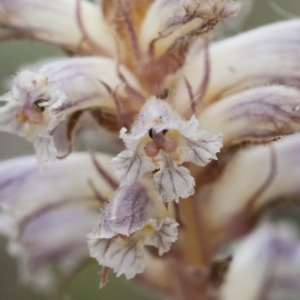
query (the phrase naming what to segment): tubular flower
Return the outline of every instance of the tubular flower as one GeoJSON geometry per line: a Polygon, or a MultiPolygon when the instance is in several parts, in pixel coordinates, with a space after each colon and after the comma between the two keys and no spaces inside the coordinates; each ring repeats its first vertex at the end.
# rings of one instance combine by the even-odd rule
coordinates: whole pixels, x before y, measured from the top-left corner
{"type": "Polygon", "coordinates": [[[126,278],[129,279],[144,271],[145,265],[143,261],[143,253],[142,249],[144,245],[157,247],[159,255],[170,250],[171,245],[177,238],[177,226],[179,225],[171,216],[160,203],[155,203],[148,195],[141,183],[135,183],[130,186],[124,187],[117,191],[114,196],[107,205],[101,214],[100,222],[92,233],[88,235],[91,256],[96,258],[100,264],[112,268],[118,275],[125,274],[126,278]]]}
{"type": "MultiPolygon", "coordinates": [[[[33,142],[39,161],[41,164],[69,154],[72,141],[72,133],[76,124],[82,116],[85,110],[93,115],[99,107],[99,114],[116,110],[112,95],[108,89],[114,89],[122,83],[115,72],[116,64],[115,62],[106,58],[75,58],[49,63],[38,70],[34,72],[26,70],[22,71],[15,77],[10,92],[2,96],[3,100],[8,101],[7,105],[0,108],[0,129],[6,131],[22,136],[33,142]],[[108,88],[104,83],[108,80],[108,88]]],[[[129,81],[134,80],[127,70],[122,70],[124,75],[129,81]]],[[[127,92],[119,90],[120,95],[127,92]]],[[[137,85],[136,81],[131,84],[137,85]]]]}
{"type": "Polygon", "coordinates": [[[290,224],[279,223],[278,225],[270,224],[263,224],[241,242],[234,251],[234,258],[228,276],[227,281],[223,288],[222,292],[224,299],[237,299],[241,297],[244,299],[258,299],[263,296],[263,299],[298,299],[299,295],[299,283],[298,279],[299,273],[299,253],[300,249],[299,236],[296,229],[290,224]],[[242,289],[236,289],[236,283],[242,285],[242,289]],[[247,296],[241,296],[242,293],[247,296]]]}
{"type": "MultiPolygon", "coordinates": [[[[106,200],[113,192],[111,186],[106,184],[105,179],[99,175],[88,154],[78,153],[72,155],[62,162],[47,166],[41,172],[36,164],[35,157],[27,157],[10,160],[1,164],[0,171],[0,203],[2,210],[0,220],[0,232],[10,238],[9,245],[9,252],[19,260],[19,274],[22,281],[32,284],[40,288],[48,288],[54,284],[59,274],[63,275],[71,274],[81,264],[87,261],[88,253],[85,237],[97,221],[98,215],[97,210],[105,204],[92,190],[90,184],[96,189],[101,189],[101,196],[106,200]],[[52,180],[56,181],[54,190],[52,180]],[[52,191],[44,195],[45,190],[52,191]],[[57,265],[58,269],[53,268],[57,265]]],[[[109,156],[100,155],[103,168],[109,171],[109,156]]]]}
{"type": "Polygon", "coordinates": [[[160,199],[166,202],[173,200],[179,201],[179,197],[186,198],[194,193],[194,188],[195,182],[187,168],[178,165],[187,162],[191,162],[199,166],[204,166],[213,159],[217,159],[216,154],[222,146],[222,134],[213,135],[206,131],[198,131],[198,120],[193,116],[189,121],[185,121],[178,116],[167,103],[162,100],[152,98],[147,101],[140,112],[131,128],[130,134],[126,133],[127,129],[123,127],[120,132],[120,136],[128,149],[120,153],[117,157],[112,160],[112,166],[115,172],[121,180],[121,186],[131,184],[148,172],[159,170],[152,176],[160,199]]]}
{"type": "MultiPolygon", "coordinates": [[[[92,257],[103,267],[101,285],[105,284],[108,270],[137,280],[175,299],[214,299],[226,300],[238,294],[241,300],[261,300],[270,298],[255,298],[270,279],[267,269],[274,239],[283,247],[296,250],[288,259],[280,253],[279,258],[291,264],[298,259],[297,236],[285,228],[279,237],[271,227],[256,231],[234,249],[232,258],[219,259],[220,251],[237,239],[251,232],[265,211],[275,213],[282,204],[299,202],[300,98],[299,40],[300,20],[293,20],[259,28],[219,42],[210,42],[210,34],[219,22],[238,13],[241,4],[235,0],[103,0],[98,3],[80,0],[0,0],[0,39],[29,38],[57,45],[72,57],[58,59],[22,70],[14,77],[9,91],[0,98],[6,104],[0,107],[0,129],[23,137],[33,143],[41,170],[33,157],[13,159],[0,164],[0,232],[9,238],[9,252],[19,260],[19,272],[22,280],[44,288],[56,284],[57,274],[70,277],[92,257]],[[113,144],[116,155],[72,153],[74,136],[84,137],[88,129],[97,127],[117,141],[113,144]],[[253,244],[257,245],[252,252],[266,254],[259,263],[261,284],[251,298],[235,291],[240,289],[238,272],[245,252],[250,265],[253,257],[246,254],[253,244]],[[270,234],[270,239],[264,240],[264,234],[270,234]]],[[[282,267],[275,276],[280,281],[293,276],[282,267]]],[[[92,137],[103,147],[108,142],[99,133],[92,137]]],[[[280,288],[287,296],[289,291],[280,288]]]]}

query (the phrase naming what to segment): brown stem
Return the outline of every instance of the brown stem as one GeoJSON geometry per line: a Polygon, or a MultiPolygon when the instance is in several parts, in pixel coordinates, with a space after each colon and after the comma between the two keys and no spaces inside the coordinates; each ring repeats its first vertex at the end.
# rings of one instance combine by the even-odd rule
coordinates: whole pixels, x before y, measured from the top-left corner
{"type": "Polygon", "coordinates": [[[206,236],[205,227],[203,223],[204,219],[199,214],[200,210],[196,199],[192,197],[182,200],[179,205],[180,213],[184,226],[180,231],[177,246],[179,250],[172,260],[170,269],[172,274],[173,292],[175,299],[181,300],[194,299],[208,300],[207,287],[208,262],[206,253],[206,236]]]}

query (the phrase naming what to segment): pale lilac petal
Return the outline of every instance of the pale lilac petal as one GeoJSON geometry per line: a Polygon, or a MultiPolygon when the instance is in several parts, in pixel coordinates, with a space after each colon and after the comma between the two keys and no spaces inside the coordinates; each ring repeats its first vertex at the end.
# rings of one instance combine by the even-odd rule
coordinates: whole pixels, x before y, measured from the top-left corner
{"type": "MultiPolygon", "coordinates": [[[[205,103],[216,101],[235,92],[243,90],[251,87],[273,83],[281,83],[292,86],[300,86],[300,72],[298,67],[300,43],[299,36],[300,24],[300,20],[291,20],[258,28],[250,31],[211,45],[209,49],[210,63],[209,83],[204,98],[205,103]]],[[[187,80],[195,97],[199,96],[201,83],[207,71],[204,65],[205,63],[203,52],[199,51],[199,46],[195,47],[188,56],[186,64],[182,71],[174,96],[174,101],[178,107],[185,108],[190,104],[182,99],[190,99],[186,83],[187,80]]]]}
{"type": "MultiPolygon", "coordinates": [[[[246,150],[241,151],[232,157],[216,183],[206,186],[209,191],[207,200],[209,204],[207,214],[209,214],[211,222],[218,227],[228,222],[246,210],[254,212],[281,199],[283,203],[290,197],[294,197],[300,193],[299,176],[300,178],[300,158],[299,154],[300,148],[300,134],[298,133],[286,137],[279,141],[273,142],[267,145],[252,147],[246,150]]],[[[204,188],[203,193],[206,193],[204,188]]]]}
{"type": "Polygon", "coordinates": [[[82,30],[76,14],[76,0],[54,0],[50,1],[44,0],[0,0],[0,28],[7,29],[0,37],[0,39],[21,38],[19,37],[34,39],[57,45],[69,51],[74,52],[89,53],[98,51],[110,55],[115,51],[115,44],[113,38],[109,33],[109,29],[102,16],[100,10],[96,4],[83,0],[80,1],[81,20],[83,24],[84,30],[82,30]],[[92,41],[90,44],[88,38],[92,41]]]}
{"type": "Polygon", "coordinates": [[[134,232],[144,227],[148,222],[152,204],[150,199],[142,185],[139,183],[134,183],[133,185],[120,188],[115,194],[101,214],[100,221],[92,234],[93,238],[110,238],[118,234],[128,236],[134,232]]]}
{"type": "Polygon", "coordinates": [[[60,208],[55,206],[46,211],[27,220],[19,223],[21,226],[18,233],[19,237],[10,240],[9,247],[9,253],[17,258],[19,266],[19,275],[22,282],[41,288],[48,288],[57,283],[58,276],[62,276],[71,272],[81,263],[88,258],[89,254],[87,248],[85,236],[91,229],[94,223],[97,219],[97,211],[84,207],[64,207],[60,208]],[[57,265],[57,274],[53,273],[53,264],[57,265]]]}
{"type": "Polygon", "coordinates": [[[234,251],[233,257],[225,283],[222,287],[221,292],[221,300],[227,300],[236,299],[245,300],[260,299],[262,295],[268,295],[272,299],[289,299],[294,300],[298,299],[300,290],[299,272],[300,262],[300,240],[296,229],[289,224],[282,223],[277,225],[271,224],[264,224],[240,242],[234,251]]]}
{"type": "Polygon", "coordinates": [[[300,130],[300,92],[296,89],[283,86],[268,86],[250,89],[246,91],[235,94],[224,99],[210,106],[199,115],[199,121],[201,128],[205,128],[211,132],[216,133],[222,131],[224,138],[224,145],[230,146],[244,142],[260,142],[271,140],[283,135],[294,133],[300,130]]]}
{"type": "MultiPolygon", "coordinates": [[[[10,160],[0,164],[0,196],[1,206],[3,210],[0,215],[0,231],[9,238],[9,249],[11,254],[17,257],[19,264],[19,271],[21,279],[25,282],[41,287],[47,287],[57,281],[57,276],[53,272],[53,264],[58,264],[58,270],[61,275],[71,272],[81,263],[89,257],[86,241],[86,236],[92,229],[98,218],[98,210],[104,203],[104,199],[108,199],[114,190],[103,175],[99,174],[89,154],[79,153],[70,156],[66,159],[45,167],[41,172],[34,157],[29,157],[10,160]],[[9,231],[2,223],[8,220],[11,227],[9,231]]],[[[97,155],[96,159],[101,161],[101,166],[108,176],[112,176],[109,164],[110,156],[97,155]]]]}
{"type": "Polygon", "coordinates": [[[236,15],[240,8],[239,2],[234,0],[218,0],[208,1],[186,0],[156,0],[149,9],[141,28],[140,35],[141,44],[146,51],[153,40],[158,40],[155,45],[155,53],[159,56],[165,52],[170,46],[176,43],[180,38],[198,34],[202,32],[206,32],[213,29],[217,22],[231,16],[236,15]]]}
{"type": "MultiPolygon", "coordinates": [[[[1,162],[0,167],[0,205],[14,211],[18,214],[25,215],[29,211],[38,209],[39,206],[52,203],[56,203],[62,200],[84,201],[95,200],[95,196],[90,186],[88,181],[91,180],[97,189],[98,188],[104,198],[108,198],[111,194],[112,190],[98,173],[92,162],[90,155],[86,153],[76,153],[62,161],[58,161],[40,170],[34,157],[18,158],[1,162]],[[55,182],[55,188],[53,188],[53,182],[55,182]]],[[[101,164],[113,178],[109,164],[110,156],[102,155],[96,156],[101,160],[101,164]]]]}

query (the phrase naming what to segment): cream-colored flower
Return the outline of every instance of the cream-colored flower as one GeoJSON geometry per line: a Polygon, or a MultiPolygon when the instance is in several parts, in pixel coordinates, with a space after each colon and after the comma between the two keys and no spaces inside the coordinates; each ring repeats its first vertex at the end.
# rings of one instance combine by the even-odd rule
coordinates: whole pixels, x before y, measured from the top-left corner
{"type": "Polygon", "coordinates": [[[126,133],[126,128],[122,128],[120,132],[120,136],[123,140],[128,150],[121,152],[117,157],[112,160],[112,166],[115,172],[121,181],[121,186],[132,184],[144,175],[155,170],[153,178],[160,199],[164,202],[168,202],[174,200],[178,203],[179,197],[186,198],[194,193],[194,188],[195,182],[188,169],[180,165],[185,162],[191,162],[199,166],[204,166],[213,159],[217,159],[216,154],[222,146],[222,134],[213,135],[206,131],[200,131],[198,128],[198,122],[194,115],[188,122],[184,120],[164,101],[156,98],[152,98],[147,101],[140,112],[131,128],[130,133],[126,133]]]}
{"type": "Polygon", "coordinates": [[[143,272],[145,267],[143,249],[144,246],[153,246],[158,248],[159,256],[168,251],[177,238],[177,226],[179,225],[175,220],[171,218],[171,214],[166,212],[164,207],[153,198],[151,199],[145,188],[141,183],[134,182],[132,185],[123,187],[114,195],[101,214],[99,223],[92,233],[88,234],[88,242],[91,256],[96,258],[100,264],[111,268],[116,272],[118,277],[124,273],[127,279],[133,278],[138,273],[143,272]]]}

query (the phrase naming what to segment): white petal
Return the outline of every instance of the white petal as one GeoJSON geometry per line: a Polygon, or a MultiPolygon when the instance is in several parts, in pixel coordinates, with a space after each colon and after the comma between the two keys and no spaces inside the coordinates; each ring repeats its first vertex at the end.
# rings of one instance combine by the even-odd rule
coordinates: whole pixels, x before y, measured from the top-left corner
{"type": "Polygon", "coordinates": [[[179,203],[179,198],[186,198],[194,194],[194,190],[195,182],[194,178],[191,176],[189,171],[187,168],[180,166],[178,167],[174,165],[173,161],[169,158],[165,158],[164,165],[160,167],[160,170],[153,175],[153,179],[155,184],[156,190],[158,191],[159,197],[163,202],[168,202],[174,200],[179,203]]]}
{"type": "Polygon", "coordinates": [[[138,151],[126,150],[120,153],[117,157],[113,158],[111,162],[113,169],[116,175],[121,181],[121,186],[133,184],[137,179],[141,178],[144,174],[152,171],[155,169],[155,165],[151,161],[144,153],[138,153],[138,151]]]}
{"type": "Polygon", "coordinates": [[[156,227],[156,231],[150,236],[147,237],[145,241],[145,245],[151,245],[157,248],[158,248],[159,254],[160,256],[164,253],[169,251],[172,243],[174,243],[177,239],[177,233],[178,235],[177,227],[180,225],[174,219],[170,218],[165,218],[167,219],[162,220],[160,224],[156,225],[158,223],[154,220],[152,220],[151,224],[155,227],[156,227]]]}
{"type": "MultiPolygon", "coordinates": [[[[1,0],[0,5],[0,26],[8,30],[3,38],[7,38],[22,37],[34,39],[47,42],[51,44],[55,44],[70,51],[77,52],[93,52],[93,45],[87,44],[85,38],[84,34],[81,30],[76,16],[76,0],[54,0],[50,1],[38,0],[1,0]]],[[[112,36],[109,34],[109,30],[101,15],[101,11],[96,4],[83,0],[81,0],[80,8],[82,21],[86,32],[93,42],[106,53],[110,53],[115,51],[115,43],[112,36]]]]}
{"type": "Polygon", "coordinates": [[[113,269],[115,273],[119,276],[123,274],[129,279],[133,278],[136,274],[144,272],[145,265],[143,259],[142,243],[138,241],[132,241],[126,238],[116,237],[112,239],[101,239],[93,238],[89,237],[88,242],[90,253],[91,256],[97,259],[98,263],[113,269]]]}

